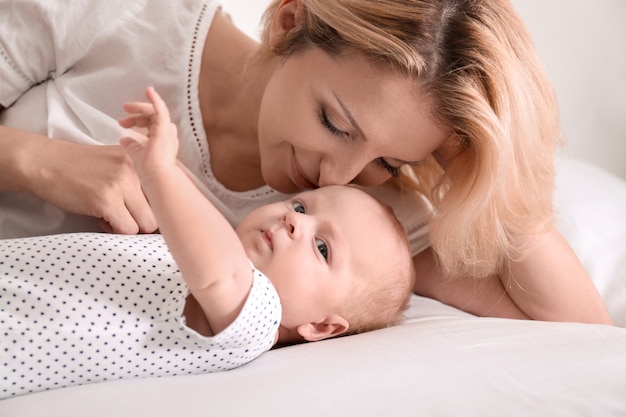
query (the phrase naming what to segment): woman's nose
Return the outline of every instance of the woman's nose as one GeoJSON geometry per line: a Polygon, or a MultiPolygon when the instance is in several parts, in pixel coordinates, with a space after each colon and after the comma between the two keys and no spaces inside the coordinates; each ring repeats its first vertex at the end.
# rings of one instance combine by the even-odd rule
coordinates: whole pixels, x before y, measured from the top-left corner
{"type": "Polygon", "coordinates": [[[334,185],[343,185],[350,184],[358,175],[365,166],[357,157],[349,157],[345,158],[337,158],[333,161],[323,161],[320,165],[320,174],[318,183],[319,187],[334,185]]]}
{"type": "Polygon", "coordinates": [[[321,187],[329,185],[344,185],[353,183],[364,186],[374,186],[379,185],[391,177],[388,173],[379,167],[375,161],[364,162],[360,162],[355,159],[354,161],[348,161],[343,165],[335,165],[334,169],[329,165],[325,167],[323,165],[320,171],[319,186],[321,187]]]}

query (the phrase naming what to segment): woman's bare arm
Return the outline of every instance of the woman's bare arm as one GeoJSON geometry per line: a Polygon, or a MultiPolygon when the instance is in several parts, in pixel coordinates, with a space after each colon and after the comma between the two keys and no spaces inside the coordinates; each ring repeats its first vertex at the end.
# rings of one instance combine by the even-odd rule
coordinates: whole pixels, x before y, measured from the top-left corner
{"type": "Polygon", "coordinates": [[[536,319],[551,321],[564,321],[613,324],[601,297],[580,261],[567,242],[555,228],[549,231],[536,237],[531,250],[523,260],[511,264],[510,270],[502,274],[501,280],[512,300],[530,316],[536,319]]]}
{"type": "Polygon", "coordinates": [[[157,226],[150,207],[143,193],[130,159],[120,146],[100,146],[76,144],[59,140],[55,140],[30,132],[0,126],[0,192],[29,192],[69,212],[100,218],[106,229],[119,233],[155,232],[157,226]]]}
{"type": "Polygon", "coordinates": [[[432,298],[479,316],[501,317],[506,318],[612,324],[604,303],[597,290],[568,244],[555,229],[554,230],[540,238],[533,250],[521,261],[512,264],[509,273],[502,274],[502,278],[483,279],[461,278],[446,281],[437,265],[431,249],[427,249],[414,257],[417,276],[414,292],[432,298]]]}
{"type": "Polygon", "coordinates": [[[445,279],[435,260],[432,249],[428,248],[412,258],[416,269],[416,277],[414,292],[419,295],[435,299],[475,315],[482,316],[523,319],[531,318],[518,307],[504,289],[501,283],[497,278],[489,279],[475,279],[467,278],[445,279]]]}

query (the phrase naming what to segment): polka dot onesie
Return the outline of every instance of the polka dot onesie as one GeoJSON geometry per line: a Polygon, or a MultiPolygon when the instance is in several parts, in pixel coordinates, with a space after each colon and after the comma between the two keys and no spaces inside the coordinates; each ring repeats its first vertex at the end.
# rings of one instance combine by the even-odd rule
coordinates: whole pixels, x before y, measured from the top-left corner
{"type": "Polygon", "coordinates": [[[0,241],[0,399],[55,388],[118,379],[204,373],[227,370],[245,364],[271,348],[282,315],[277,293],[268,279],[256,269],[251,291],[239,316],[227,329],[212,337],[204,337],[186,326],[183,310],[189,291],[160,235],[121,236],[98,233],[79,233],[0,241]]]}

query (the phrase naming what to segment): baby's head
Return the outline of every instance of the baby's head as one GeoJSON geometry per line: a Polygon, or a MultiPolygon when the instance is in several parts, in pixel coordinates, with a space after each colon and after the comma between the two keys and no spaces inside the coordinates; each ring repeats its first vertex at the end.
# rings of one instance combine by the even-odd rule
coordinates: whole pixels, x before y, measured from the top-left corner
{"type": "Polygon", "coordinates": [[[343,334],[356,333],[390,326],[400,321],[413,287],[414,273],[409,247],[405,233],[390,209],[362,190],[348,186],[331,186],[301,193],[289,200],[260,207],[245,218],[236,229],[250,259],[259,270],[266,274],[276,288],[283,308],[279,341],[286,343],[318,340],[343,334]]]}

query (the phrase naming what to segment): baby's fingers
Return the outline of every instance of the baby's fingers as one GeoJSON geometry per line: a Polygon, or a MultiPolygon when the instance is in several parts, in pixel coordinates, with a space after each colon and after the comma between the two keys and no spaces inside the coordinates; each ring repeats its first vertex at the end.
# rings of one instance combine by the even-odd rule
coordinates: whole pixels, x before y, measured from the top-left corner
{"type": "Polygon", "coordinates": [[[152,116],[155,114],[153,105],[149,103],[131,102],[123,105],[125,111],[131,114],[130,115],[118,121],[121,126],[125,128],[140,127],[147,127],[150,125],[152,116]]]}
{"type": "Polygon", "coordinates": [[[160,141],[160,138],[170,138],[168,139],[176,138],[177,134],[175,126],[172,124],[168,108],[160,96],[153,87],[148,87],[146,90],[146,96],[150,101],[153,107],[154,112],[150,129],[150,137],[160,141]]]}
{"type": "Polygon", "coordinates": [[[117,121],[122,127],[127,128],[139,127],[144,128],[148,127],[150,124],[150,118],[146,119],[145,117],[138,115],[132,115],[121,119],[117,121]]]}
{"type": "Polygon", "coordinates": [[[153,87],[148,87],[146,90],[146,96],[152,104],[152,108],[157,117],[161,119],[165,122],[170,122],[170,116],[169,111],[166,105],[160,96],[153,87]]]}
{"type": "Polygon", "coordinates": [[[143,102],[129,102],[122,104],[125,111],[131,114],[138,114],[150,118],[154,113],[154,108],[151,103],[143,102]]]}

